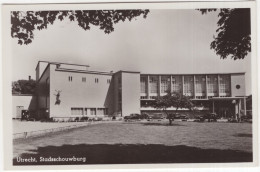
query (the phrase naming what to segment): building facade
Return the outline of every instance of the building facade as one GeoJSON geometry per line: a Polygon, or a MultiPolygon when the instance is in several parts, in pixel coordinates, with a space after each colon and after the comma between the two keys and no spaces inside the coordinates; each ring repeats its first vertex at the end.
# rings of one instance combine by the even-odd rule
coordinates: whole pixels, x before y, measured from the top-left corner
{"type": "MultiPolygon", "coordinates": [[[[157,113],[161,111],[148,105],[154,101],[156,97],[166,95],[166,91],[178,92],[182,94],[190,97],[195,104],[199,113],[206,113],[210,112],[215,113],[223,117],[227,117],[233,115],[246,115],[246,105],[245,101],[246,95],[245,90],[245,73],[232,73],[200,74],[143,74],[131,71],[105,72],[90,71],[87,65],[82,65],[52,62],[39,61],[36,70],[36,75],[37,89],[36,93],[37,101],[36,105],[37,115],[42,118],[64,119],[80,117],[111,116],[123,117],[132,113],[157,113]],[[42,68],[43,62],[46,67],[42,68]]],[[[183,113],[191,113],[186,109],[179,109],[183,113]]],[[[166,110],[174,111],[176,107],[172,107],[166,110]]]]}

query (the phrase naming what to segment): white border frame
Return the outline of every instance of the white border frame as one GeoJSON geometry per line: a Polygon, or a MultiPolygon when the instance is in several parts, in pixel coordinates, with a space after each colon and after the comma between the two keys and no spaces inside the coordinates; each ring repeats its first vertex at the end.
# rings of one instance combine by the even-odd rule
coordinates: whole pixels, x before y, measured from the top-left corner
{"type": "MultiPolygon", "coordinates": [[[[257,114],[259,102],[257,101],[258,93],[258,86],[257,79],[259,79],[257,68],[258,62],[256,48],[256,10],[254,1],[226,2],[186,2],[184,3],[180,2],[176,3],[172,2],[168,3],[150,3],[152,0],[146,3],[132,3],[128,4],[124,3],[116,3],[121,1],[115,1],[111,0],[115,3],[104,4],[88,4],[88,9],[100,9],[104,8],[109,9],[115,9],[115,5],[119,8],[130,9],[134,8],[151,9],[181,9],[208,8],[222,8],[224,7],[237,8],[241,7],[246,8],[251,8],[252,19],[251,20],[252,36],[251,34],[252,42],[252,51],[251,55],[252,75],[253,115],[253,121],[258,121],[253,123],[253,155],[254,163],[213,163],[201,164],[197,163],[191,164],[146,164],[142,165],[138,164],[128,165],[83,165],[41,166],[12,166],[13,153],[12,146],[12,120],[3,114],[3,127],[4,149],[4,154],[3,161],[4,159],[5,169],[20,170],[29,170],[33,169],[37,170],[44,169],[74,169],[96,169],[133,169],[172,168],[208,168],[212,169],[216,168],[219,169],[225,167],[251,167],[259,165],[259,154],[258,145],[257,145],[259,136],[258,129],[259,119],[257,114]]],[[[10,28],[3,26],[8,26],[10,21],[6,15],[12,10],[27,10],[31,8],[34,10],[60,10],[83,9],[87,8],[79,2],[80,4],[53,4],[13,5],[5,5],[2,9],[2,18],[3,16],[2,24],[3,28],[2,32],[2,36],[10,34],[10,28]]],[[[6,39],[3,36],[2,42],[4,42],[3,53],[3,100],[4,114],[11,114],[11,89],[10,85],[11,81],[11,61],[10,54],[10,38],[6,39]]],[[[72,1],[66,0],[63,3],[68,3],[72,1]]],[[[38,3],[45,2],[37,0],[38,3]]],[[[33,1],[27,1],[27,3],[31,3],[33,1]]],[[[54,2],[49,0],[46,2],[54,2]]],[[[101,2],[106,2],[108,1],[98,1],[101,2]]],[[[142,2],[147,0],[143,0],[142,2]]]]}

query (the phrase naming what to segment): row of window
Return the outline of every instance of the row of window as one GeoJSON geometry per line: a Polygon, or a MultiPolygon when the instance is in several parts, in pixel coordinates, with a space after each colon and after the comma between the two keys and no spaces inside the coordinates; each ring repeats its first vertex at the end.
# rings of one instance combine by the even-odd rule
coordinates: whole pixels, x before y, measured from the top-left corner
{"type": "MultiPolygon", "coordinates": [[[[69,82],[72,82],[73,77],[71,76],[69,76],[68,79],[69,82]]],[[[97,83],[99,82],[99,78],[95,78],[94,82],[97,83]]],[[[82,82],[86,82],[86,77],[82,77],[82,82]]],[[[111,79],[107,79],[107,83],[110,84],[111,83],[111,79]]]]}
{"type": "Polygon", "coordinates": [[[76,107],[72,107],[71,110],[71,115],[107,115],[108,113],[108,109],[106,108],[90,108],[76,107]]]}
{"type": "MultiPolygon", "coordinates": [[[[177,76],[172,78],[172,91],[177,92],[182,92],[182,88],[185,94],[192,94],[194,91],[194,81],[193,83],[194,76],[185,76],[184,79],[184,85],[182,85],[182,76],[177,76]]],[[[230,76],[228,75],[221,75],[219,79],[219,85],[220,93],[230,93],[230,76]]],[[[217,93],[218,91],[218,79],[217,75],[209,75],[207,78],[207,85],[208,93],[217,93]]],[[[205,93],[206,87],[206,80],[205,76],[196,76],[195,81],[195,92],[198,93],[205,93]]],[[[150,76],[149,79],[149,85],[150,93],[158,93],[159,87],[159,77],[157,76],[150,76]]],[[[161,79],[161,90],[160,88],[161,93],[165,93],[170,89],[171,85],[170,82],[171,84],[170,76],[162,76],[161,79]]],[[[147,77],[141,77],[141,93],[147,93],[148,86],[147,85],[147,77]]]]}
{"type": "MultiPolygon", "coordinates": [[[[206,96],[195,96],[196,99],[206,99],[206,96]]],[[[150,96],[149,99],[155,99],[158,97],[156,96],[150,96]]],[[[147,96],[140,96],[140,99],[147,99],[147,96]]],[[[217,97],[217,96],[208,96],[208,98],[210,98],[217,97]]],[[[224,96],[218,96],[220,97],[228,97],[228,95],[224,96]]],[[[192,98],[192,96],[186,95],[187,96],[192,98]]]]}

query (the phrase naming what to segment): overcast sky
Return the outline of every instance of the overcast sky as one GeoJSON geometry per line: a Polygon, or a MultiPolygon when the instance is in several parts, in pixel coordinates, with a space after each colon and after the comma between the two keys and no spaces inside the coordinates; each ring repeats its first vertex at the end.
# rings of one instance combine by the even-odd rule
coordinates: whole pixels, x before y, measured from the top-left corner
{"type": "Polygon", "coordinates": [[[161,73],[169,74],[202,73],[241,72],[246,72],[247,94],[251,94],[250,63],[251,58],[250,55],[243,60],[232,60],[228,59],[222,60],[209,48],[216,30],[218,18],[216,13],[210,13],[206,15],[202,15],[199,11],[193,10],[151,10],[146,19],[139,17],[136,20],[123,22],[115,25],[115,31],[110,34],[105,34],[103,30],[99,30],[98,27],[91,26],[91,30],[85,31],[74,22],[67,20],[61,22],[57,21],[47,29],[34,32],[35,38],[31,44],[27,45],[21,45],[17,44],[17,39],[12,39],[13,80],[23,79],[27,79],[29,74],[35,79],[35,69],[36,65],[39,60],[45,60],[55,62],[63,62],[85,64],[90,65],[90,70],[107,71],[115,71],[122,70],[139,71],[142,73],[161,73]]]}

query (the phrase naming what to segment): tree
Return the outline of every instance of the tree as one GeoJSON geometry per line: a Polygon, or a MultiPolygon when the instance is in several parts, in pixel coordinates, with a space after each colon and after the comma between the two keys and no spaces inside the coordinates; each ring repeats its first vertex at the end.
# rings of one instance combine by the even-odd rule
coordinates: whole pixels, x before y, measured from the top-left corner
{"type": "Polygon", "coordinates": [[[34,94],[36,87],[36,81],[31,79],[32,80],[23,80],[13,81],[12,84],[12,94],[34,94]]]}
{"type": "Polygon", "coordinates": [[[162,109],[166,114],[169,120],[169,124],[171,125],[172,121],[172,117],[168,113],[167,108],[174,107],[176,108],[175,113],[176,114],[179,108],[186,108],[190,110],[192,110],[194,106],[192,102],[189,97],[188,97],[177,92],[175,92],[167,91],[167,94],[164,96],[157,97],[153,106],[157,109],[162,109]]]}
{"type": "Polygon", "coordinates": [[[68,17],[70,21],[77,21],[78,25],[85,30],[89,30],[91,25],[97,26],[106,33],[108,34],[114,31],[114,24],[119,23],[117,22],[128,20],[130,21],[135,18],[142,15],[145,19],[150,10],[77,10],[73,11],[73,10],[67,11],[11,11],[11,36],[14,38],[18,38],[18,44],[30,44],[34,38],[34,30],[36,29],[40,30],[45,29],[51,24],[53,24],[56,19],[63,20],[68,17]]]}
{"type": "Polygon", "coordinates": [[[217,32],[217,36],[213,36],[214,40],[210,43],[210,48],[215,50],[216,54],[220,56],[220,58],[225,59],[230,56],[233,60],[240,59],[244,59],[251,50],[251,36],[250,9],[248,8],[242,8],[230,9],[224,8],[226,9],[199,9],[203,15],[204,14],[214,11],[219,11],[218,15],[219,19],[217,23],[218,27],[219,28],[215,31],[217,32]]]}

